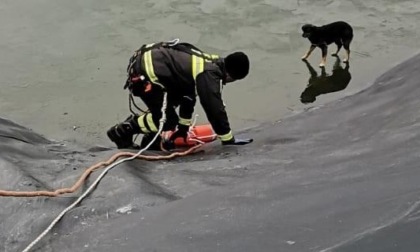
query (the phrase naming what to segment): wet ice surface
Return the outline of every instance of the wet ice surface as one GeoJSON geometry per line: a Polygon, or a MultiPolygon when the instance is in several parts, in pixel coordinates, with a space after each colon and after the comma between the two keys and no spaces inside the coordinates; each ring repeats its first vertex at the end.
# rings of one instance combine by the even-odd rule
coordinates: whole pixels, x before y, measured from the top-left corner
{"type": "MultiPolygon", "coordinates": [[[[289,114],[296,113],[307,107],[317,106],[354,93],[369,86],[378,74],[417,52],[419,32],[415,25],[419,22],[418,5],[416,1],[269,1],[237,1],[229,0],[207,1],[95,1],[60,1],[43,0],[38,2],[2,1],[0,5],[0,54],[4,57],[0,62],[2,76],[0,98],[2,116],[21,123],[52,139],[74,141],[88,146],[97,144],[112,145],[106,138],[105,131],[111,125],[125,119],[128,114],[127,93],[122,88],[125,78],[126,64],[133,51],[142,44],[177,37],[195,44],[204,50],[224,55],[236,50],[243,50],[251,56],[251,73],[245,80],[228,86],[224,89],[224,97],[231,122],[235,131],[264,122],[274,122],[289,114]],[[352,77],[350,84],[342,91],[318,96],[315,103],[304,105],[300,103],[300,96],[307,86],[310,75],[300,58],[309,46],[308,41],[302,38],[300,28],[305,22],[319,25],[342,19],[353,25],[355,33],[350,70],[352,77]]],[[[316,69],[320,60],[320,52],[318,48],[308,60],[316,69]]],[[[330,75],[335,58],[329,56],[326,71],[330,75]]],[[[199,104],[196,111],[200,114],[200,121],[206,120],[199,104]]],[[[332,46],[330,52],[336,49],[332,46]]]]}

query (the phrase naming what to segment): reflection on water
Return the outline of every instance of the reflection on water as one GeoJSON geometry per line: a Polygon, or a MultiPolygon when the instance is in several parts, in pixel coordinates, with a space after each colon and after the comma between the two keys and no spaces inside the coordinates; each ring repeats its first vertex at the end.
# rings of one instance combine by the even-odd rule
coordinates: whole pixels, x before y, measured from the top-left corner
{"type": "Polygon", "coordinates": [[[343,90],[347,87],[351,80],[351,75],[349,71],[349,63],[344,63],[345,67],[343,68],[339,57],[336,57],[336,61],[334,64],[331,75],[327,75],[325,68],[321,68],[321,72],[318,76],[318,72],[312,67],[308,61],[304,61],[310,73],[310,77],[306,89],[302,93],[300,99],[302,103],[313,103],[316,99],[316,97],[320,95],[339,91],[343,90]]]}

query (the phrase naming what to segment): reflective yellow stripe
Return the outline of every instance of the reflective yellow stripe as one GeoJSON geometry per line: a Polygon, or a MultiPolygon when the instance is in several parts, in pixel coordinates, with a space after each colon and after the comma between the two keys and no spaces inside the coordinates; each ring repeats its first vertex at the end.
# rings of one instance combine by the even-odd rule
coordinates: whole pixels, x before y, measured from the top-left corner
{"type": "Polygon", "coordinates": [[[155,74],[153,66],[152,57],[152,50],[151,50],[144,52],[144,60],[146,73],[150,79],[150,81],[154,83],[158,81],[158,79],[155,74]]]}
{"type": "Polygon", "coordinates": [[[219,58],[219,56],[214,54],[211,55],[206,53],[201,54],[205,57],[205,61],[207,62],[211,62],[211,61],[219,58]]]}
{"type": "Polygon", "coordinates": [[[152,47],[155,43],[150,43],[152,44],[148,44],[147,43],[146,48],[148,48],[152,47]]]}
{"type": "Polygon", "coordinates": [[[197,62],[197,57],[193,55],[192,58],[192,74],[195,81],[195,79],[197,74],[196,71],[197,73],[197,69],[196,67],[197,63],[196,60],[197,62]]]}
{"type": "Polygon", "coordinates": [[[152,114],[150,113],[149,112],[146,116],[147,123],[152,132],[157,132],[158,130],[154,122],[153,121],[152,114]]]}
{"type": "Polygon", "coordinates": [[[206,58],[214,60],[214,59],[218,59],[220,57],[218,55],[212,54],[212,55],[205,53],[202,54],[206,57],[206,58]]]}
{"type": "Polygon", "coordinates": [[[190,50],[200,55],[202,55],[202,53],[200,51],[193,49],[190,50]]]}
{"type": "Polygon", "coordinates": [[[232,131],[230,131],[230,132],[224,135],[220,135],[218,136],[221,141],[228,141],[232,139],[233,137],[232,131]]]}
{"type": "Polygon", "coordinates": [[[148,114],[143,114],[145,115],[141,115],[138,119],[138,123],[143,134],[144,133],[150,133],[150,132],[145,125],[144,121],[144,117],[148,114]]]}
{"type": "Polygon", "coordinates": [[[193,55],[192,56],[192,72],[194,80],[196,80],[196,77],[201,73],[204,71],[204,59],[200,57],[193,55]]]}
{"type": "Polygon", "coordinates": [[[191,122],[191,119],[188,119],[182,118],[180,116],[179,120],[179,124],[183,125],[190,126],[191,122]]]}

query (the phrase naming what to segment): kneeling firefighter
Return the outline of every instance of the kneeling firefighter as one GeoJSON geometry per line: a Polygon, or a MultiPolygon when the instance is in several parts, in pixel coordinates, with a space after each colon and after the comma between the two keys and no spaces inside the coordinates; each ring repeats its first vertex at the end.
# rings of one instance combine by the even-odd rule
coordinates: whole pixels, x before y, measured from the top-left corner
{"type": "Polygon", "coordinates": [[[197,94],[212,127],[223,145],[242,145],[252,143],[253,139],[235,139],[232,132],[221,96],[222,85],[245,78],[249,71],[249,59],[243,52],[235,52],[224,58],[214,55],[206,54],[191,44],[181,43],[177,40],[144,45],[130,58],[127,70],[128,76],[124,89],[128,88],[132,95],[140,97],[150,111],[140,115],[132,115],[123,122],[112,127],[107,132],[107,136],[120,148],[139,148],[133,142],[133,136],[140,133],[144,134],[142,142],[142,148],[153,138],[158,130],[160,120],[162,116],[162,110],[164,92],[167,92],[167,105],[166,114],[167,120],[163,127],[163,131],[175,131],[167,142],[166,149],[175,147],[171,144],[178,138],[186,139],[191,123],[197,94]],[[179,117],[175,110],[179,106],[179,117]]]}

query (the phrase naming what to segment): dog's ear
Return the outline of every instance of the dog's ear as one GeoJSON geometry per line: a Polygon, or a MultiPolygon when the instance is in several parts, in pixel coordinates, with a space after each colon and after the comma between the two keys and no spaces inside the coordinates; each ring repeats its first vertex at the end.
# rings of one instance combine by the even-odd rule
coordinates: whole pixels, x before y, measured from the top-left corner
{"type": "Polygon", "coordinates": [[[305,32],[308,30],[309,26],[309,24],[306,24],[302,26],[301,29],[304,33],[305,32]]]}
{"type": "Polygon", "coordinates": [[[313,30],[314,26],[310,24],[306,24],[301,27],[301,28],[303,32],[308,33],[309,33],[313,30]]]}

